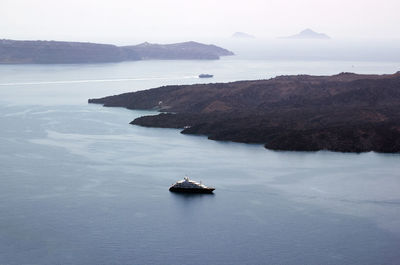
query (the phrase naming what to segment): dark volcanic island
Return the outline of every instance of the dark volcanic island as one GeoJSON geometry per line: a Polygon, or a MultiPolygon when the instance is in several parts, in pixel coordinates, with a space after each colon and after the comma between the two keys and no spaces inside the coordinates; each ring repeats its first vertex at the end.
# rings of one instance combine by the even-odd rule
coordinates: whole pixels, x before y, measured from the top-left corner
{"type": "Polygon", "coordinates": [[[279,76],[268,80],[242,81],[225,83],[167,86],[97,99],[90,99],[88,103],[97,103],[109,107],[124,107],[130,109],[155,109],[163,112],[157,115],[140,117],[130,123],[149,127],[182,128],[182,133],[207,135],[209,139],[251,143],[263,143],[266,148],[276,150],[310,151],[325,150],[348,152],[360,152],[371,151],[392,153],[400,151],[400,71],[392,75],[361,75],[350,73],[343,73],[332,76],[311,76],[307,75],[289,76],[279,76]]]}

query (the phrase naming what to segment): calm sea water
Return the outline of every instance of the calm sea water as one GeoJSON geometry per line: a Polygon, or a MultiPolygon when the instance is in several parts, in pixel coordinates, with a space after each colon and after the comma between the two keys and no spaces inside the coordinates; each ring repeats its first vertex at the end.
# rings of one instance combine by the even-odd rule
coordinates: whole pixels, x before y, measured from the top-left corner
{"type": "Polygon", "coordinates": [[[266,150],[262,146],[210,141],[204,137],[183,135],[178,130],[143,128],[127,124],[134,118],[151,112],[87,105],[87,99],[170,84],[183,84],[265,78],[283,74],[333,74],[345,71],[364,73],[392,73],[399,70],[400,63],[368,62],[303,62],[251,60],[228,58],[218,61],[153,61],[90,65],[0,65],[0,264],[10,265],[33,264],[309,264],[400,264],[400,155],[374,153],[348,154],[329,152],[277,152],[266,150]],[[190,196],[170,193],[167,188],[185,174],[216,187],[215,194],[190,196]],[[213,73],[215,78],[207,81],[195,77],[201,73],[213,73]]]}

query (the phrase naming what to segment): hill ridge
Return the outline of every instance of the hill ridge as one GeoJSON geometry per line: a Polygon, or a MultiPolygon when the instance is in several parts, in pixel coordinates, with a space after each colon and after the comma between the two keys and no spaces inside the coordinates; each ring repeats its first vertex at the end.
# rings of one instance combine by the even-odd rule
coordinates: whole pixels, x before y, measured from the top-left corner
{"type": "Polygon", "coordinates": [[[35,41],[29,40],[24,41],[4,39],[0,41],[0,64],[25,64],[29,63],[38,64],[69,63],[93,63],[116,62],[155,59],[161,59],[166,60],[173,59],[196,60],[215,60],[223,56],[235,55],[230,51],[212,44],[204,44],[192,41],[169,44],[153,44],[146,42],[136,45],[122,46],[118,46],[110,44],[102,44],[87,42],[47,41],[39,40],[35,41]]]}

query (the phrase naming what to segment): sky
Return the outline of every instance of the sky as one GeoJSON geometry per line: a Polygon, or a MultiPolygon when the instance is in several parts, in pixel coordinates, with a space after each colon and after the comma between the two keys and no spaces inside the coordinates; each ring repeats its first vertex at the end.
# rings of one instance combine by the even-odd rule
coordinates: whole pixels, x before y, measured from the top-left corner
{"type": "Polygon", "coordinates": [[[361,38],[400,39],[400,0],[268,0],[219,0],[205,0],[199,1],[181,0],[0,0],[0,38],[15,39],[87,41],[119,44],[144,42],[142,41],[161,42],[220,38],[228,38],[236,31],[246,32],[260,38],[273,38],[295,34],[306,28],[325,33],[334,38],[361,38]]]}

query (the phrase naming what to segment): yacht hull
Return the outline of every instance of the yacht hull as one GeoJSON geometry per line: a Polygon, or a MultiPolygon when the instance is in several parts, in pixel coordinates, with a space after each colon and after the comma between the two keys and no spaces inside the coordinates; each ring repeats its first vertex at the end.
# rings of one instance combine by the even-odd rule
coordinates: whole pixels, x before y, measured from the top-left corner
{"type": "Polygon", "coordinates": [[[169,190],[171,192],[188,193],[214,193],[212,192],[216,189],[212,188],[186,188],[174,187],[170,187],[169,190]]]}

